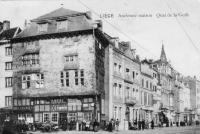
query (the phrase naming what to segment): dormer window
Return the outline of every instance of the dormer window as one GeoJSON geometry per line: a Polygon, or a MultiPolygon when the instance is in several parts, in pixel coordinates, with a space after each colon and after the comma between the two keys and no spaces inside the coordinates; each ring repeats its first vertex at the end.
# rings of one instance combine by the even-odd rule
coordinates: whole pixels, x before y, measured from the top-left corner
{"type": "Polygon", "coordinates": [[[38,32],[47,32],[48,23],[41,23],[43,24],[38,24],[38,32]]]}
{"type": "Polygon", "coordinates": [[[66,20],[60,20],[58,21],[57,22],[57,30],[67,29],[68,25],[68,21],[66,20]]]}

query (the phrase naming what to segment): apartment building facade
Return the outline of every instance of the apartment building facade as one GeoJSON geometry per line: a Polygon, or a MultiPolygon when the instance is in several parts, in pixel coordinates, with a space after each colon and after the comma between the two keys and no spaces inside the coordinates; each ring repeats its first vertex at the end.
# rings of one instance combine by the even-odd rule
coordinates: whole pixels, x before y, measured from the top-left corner
{"type": "Polygon", "coordinates": [[[164,48],[164,45],[162,45],[161,53],[160,58],[159,60],[155,61],[153,66],[154,66],[158,69],[159,77],[159,83],[161,90],[161,104],[160,109],[161,109],[163,114],[162,115],[162,119],[161,119],[166,125],[170,125],[171,123],[175,122],[175,109],[174,104],[175,106],[174,99],[175,101],[174,90],[174,76],[173,74],[174,70],[169,62],[168,62],[164,48]]]}
{"type": "Polygon", "coordinates": [[[149,61],[145,60],[141,61],[141,86],[140,90],[141,100],[141,110],[143,113],[142,119],[140,120],[144,120],[150,122],[153,120],[153,100],[154,92],[157,88],[157,84],[158,83],[154,82],[155,75],[157,75],[151,67],[149,61]]]}
{"type": "Polygon", "coordinates": [[[113,45],[111,45],[106,49],[105,54],[106,52],[105,71],[105,87],[106,91],[105,95],[106,99],[105,114],[107,119],[110,120],[112,119],[117,120],[117,118],[120,122],[120,124],[119,128],[121,129],[125,129],[127,130],[129,126],[129,122],[133,123],[135,121],[139,119],[139,106],[140,101],[139,97],[140,87],[140,64],[139,59],[136,59],[135,52],[131,48],[131,46],[129,42],[119,42],[118,38],[115,38],[109,37],[113,45]]]}
{"type": "Polygon", "coordinates": [[[10,42],[10,39],[16,36],[21,30],[19,27],[11,28],[10,27],[10,21],[9,21],[6,20],[1,23],[0,24],[0,52],[1,50],[0,57],[0,108],[6,108],[11,109],[12,107],[12,87],[13,81],[12,77],[13,73],[12,68],[12,52],[13,54],[12,46],[10,42]]]}

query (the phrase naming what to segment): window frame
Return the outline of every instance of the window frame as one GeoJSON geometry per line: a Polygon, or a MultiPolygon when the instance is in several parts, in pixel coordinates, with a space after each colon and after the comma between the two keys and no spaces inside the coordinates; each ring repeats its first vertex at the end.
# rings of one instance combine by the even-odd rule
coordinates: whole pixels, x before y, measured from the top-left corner
{"type": "Polygon", "coordinates": [[[12,70],[13,62],[5,62],[5,70],[12,70]]]}
{"type": "Polygon", "coordinates": [[[6,56],[10,56],[13,55],[13,49],[10,45],[9,47],[5,47],[5,54],[6,56]]]}
{"type": "Polygon", "coordinates": [[[13,85],[13,77],[5,77],[5,86],[6,88],[14,86],[13,85]]]}

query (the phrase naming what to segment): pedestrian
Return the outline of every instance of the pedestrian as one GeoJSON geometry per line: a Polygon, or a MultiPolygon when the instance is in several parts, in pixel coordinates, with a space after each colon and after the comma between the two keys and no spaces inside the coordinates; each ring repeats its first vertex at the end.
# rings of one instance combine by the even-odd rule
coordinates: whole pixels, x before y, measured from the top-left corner
{"type": "Polygon", "coordinates": [[[98,131],[98,123],[96,119],[95,120],[93,124],[93,131],[96,132],[98,131]]]}
{"type": "Polygon", "coordinates": [[[90,123],[89,121],[86,121],[86,131],[89,131],[90,123]]]}
{"type": "Polygon", "coordinates": [[[154,129],[154,121],[152,119],[151,124],[151,128],[154,129]]]}
{"type": "Polygon", "coordinates": [[[119,120],[117,118],[116,123],[116,131],[119,131],[119,120]]]}
{"type": "Polygon", "coordinates": [[[139,119],[138,124],[138,129],[141,130],[141,121],[139,119]]]}
{"type": "Polygon", "coordinates": [[[142,130],[144,130],[145,126],[145,120],[143,118],[141,125],[142,123],[142,130]]]}
{"type": "Polygon", "coordinates": [[[111,132],[112,132],[113,128],[113,123],[112,125],[113,119],[111,119],[108,125],[108,131],[111,132]]]}

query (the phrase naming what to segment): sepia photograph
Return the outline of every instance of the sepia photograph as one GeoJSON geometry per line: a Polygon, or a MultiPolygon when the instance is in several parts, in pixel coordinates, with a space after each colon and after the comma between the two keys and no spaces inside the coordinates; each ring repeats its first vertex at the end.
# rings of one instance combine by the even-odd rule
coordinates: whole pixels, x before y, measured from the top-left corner
{"type": "Polygon", "coordinates": [[[0,0],[0,134],[112,134],[200,134],[200,0],[0,0]]]}

